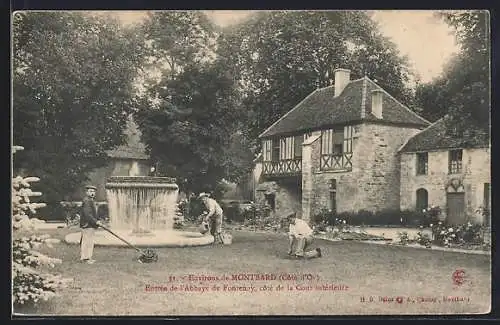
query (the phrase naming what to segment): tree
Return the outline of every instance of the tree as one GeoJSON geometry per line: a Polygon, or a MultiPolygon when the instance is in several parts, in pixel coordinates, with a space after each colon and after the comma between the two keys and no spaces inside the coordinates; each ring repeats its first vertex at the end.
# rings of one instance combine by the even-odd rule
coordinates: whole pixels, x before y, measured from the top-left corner
{"type": "Polygon", "coordinates": [[[490,57],[489,34],[489,15],[487,11],[468,11],[445,12],[438,15],[454,29],[457,42],[460,46],[459,51],[446,66],[441,76],[432,82],[421,86],[417,93],[417,100],[424,109],[426,117],[438,118],[446,114],[450,117],[448,121],[451,130],[459,132],[470,131],[475,129],[482,133],[489,128],[490,92],[490,74],[489,61],[490,57]]]}
{"type": "Polygon", "coordinates": [[[443,17],[448,24],[455,28],[457,41],[460,45],[460,50],[461,64],[449,74],[450,82],[449,91],[456,94],[452,101],[450,114],[454,119],[454,123],[464,127],[471,122],[482,128],[488,128],[489,123],[490,95],[490,70],[489,66],[490,52],[489,13],[486,11],[477,11],[455,12],[444,13],[443,17]]]}
{"type": "Polygon", "coordinates": [[[406,84],[410,76],[406,58],[400,56],[396,46],[378,32],[376,25],[365,12],[353,11],[304,12],[285,11],[261,12],[240,25],[224,31],[218,49],[218,55],[226,61],[227,70],[231,72],[238,83],[242,93],[244,106],[247,113],[248,134],[253,139],[315,89],[331,85],[333,81],[333,71],[338,67],[351,69],[352,79],[368,75],[397,98],[407,103],[412,95],[406,84]]]}
{"type": "Polygon", "coordinates": [[[160,172],[177,178],[184,190],[189,191],[214,190],[218,182],[224,178],[231,180],[237,179],[240,168],[234,164],[238,161],[231,155],[231,144],[238,120],[239,111],[232,105],[236,101],[233,83],[231,79],[227,78],[221,66],[215,64],[204,67],[192,66],[188,67],[174,80],[167,80],[165,87],[161,87],[160,98],[169,98],[157,107],[144,108],[138,112],[136,118],[143,132],[143,138],[150,152],[152,158],[160,162],[160,172]]]}
{"type": "MultiPolygon", "coordinates": [[[[59,275],[49,273],[46,269],[47,266],[51,267],[62,262],[60,259],[50,257],[36,250],[43,245],[50,246],[59,241],[47,235],[38,235],[33,234],[34,227],[37,219],[33,218],[30,219],[29,215],[36,215],[36,209],[46,206],[44,203],[32,202],[30,198],[35,197],[39,197],[43,193],[31,191],[31,183],[41,180],[37,177],[24,177],[18,176],[12,179],[12,222],[13,230],[12,253],[12,288],[13,305],[17,307],[28,304],[35,304],[41,300],[47,300],[56,295],[58,290],[66,286],[72,279],[63,278],[59,275]]],[[[13,146],[13,153],[25,149],[20,146],[13,146]]]]}
{"type": "Polygon", "coordinates": [[[143,87],[144,92],[143,96],[148,97],[153,105],[158,98],[158,83],[167,80],[172,80],[183,71],[186,66],[195,65],[203,65],[211,61],[214,57],[214,50],[217,33],[215,27],[202,12],[194,11],[176,11],[154,12],[148,13],[147,17],[139,27],[145,49],[146,58],[142,75],[143,87]]]}
{"type": "Polygon", "coordinates": [[[453,78],[454,71],[460,68],[461,62],[460,56],[456,54],[446,63],[443,69],[443,73],[439,76],[435,78],[430,82],[416,85],[415,98],[416,105],[420,107],[422,116],[431,122],[434,122],[441,118],[448,113],[454,94],[447,89],[450,84],[450,78],[453,78]]]}
{"type": "Polygon", "coordinates": [[[136,116],[151,157],[159,163],[159,173],[176,177],[182,189],[188,191],[216,191],[218,183],[223,179],[238,180],[245,171],[249,169],[252,153],[245,150],[244,141],[238,132],[240,125],[240,99],[231,74],[216,55],[216,48],[219,31],[201,11],[178,12],[157,12],[150,14],[141,27],[143,31],[149,58],[145,70],[155,78],[145,78],[144,91],[140,94],[141,108],[136,116]]]}
{"type": "Polygon", "coordinates": [[[22,12],[15,14],[13,22],[13,101],[13,134],[15,142],[22,142],[27,150],[19,155],[16,167],[38,175],[45,180],[43,187],[46,194],[46,202],[50,203],[59,201],[75,190],[86,178],[87,172],[106,163],[107,157],[106,152],[124,142],[123,130],[128,116],[134,109],[134,90],[132,82],[135,78],[142,51],[140,39],[133,30],[122,29],[117,21],[105,16],[92,16],[75,12],[22,12]]]}

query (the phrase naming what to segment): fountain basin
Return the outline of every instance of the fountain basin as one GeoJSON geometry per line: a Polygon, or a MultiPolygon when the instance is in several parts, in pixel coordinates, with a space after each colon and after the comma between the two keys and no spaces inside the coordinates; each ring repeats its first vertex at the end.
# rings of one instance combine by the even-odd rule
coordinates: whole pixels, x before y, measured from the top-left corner
{"type": "Polygon", "coordinates": [[[178,190],[178,186],[175,182],[175,178],[165,177],[156,177],[134,176],[111,176],[107,181],[106,186],[105,184],[106,189],[117,188],[123,189],[124,188],[154,188],[174,190],[178,190]]]}
{"type": "MultiPolygon", "coordinates": [[[[214,237],[210,235],[205,235],[195,232],[181,231],[171,229],[173,230],[156,230],[146,235],[142,235],[132,234],[131,230],[111,230],[115,233],[137,247],[185,247],[202,246],[212,244],[214,241],[214,237]]],[[[122,247],[129,247],[129,246],[108,232],[103,230],[97,230],[94,239],[95,246],[122,247]]],[[[75,232],[66,235],[64,239],[66,243],[80,245],[81,232],[75,232]]]]}

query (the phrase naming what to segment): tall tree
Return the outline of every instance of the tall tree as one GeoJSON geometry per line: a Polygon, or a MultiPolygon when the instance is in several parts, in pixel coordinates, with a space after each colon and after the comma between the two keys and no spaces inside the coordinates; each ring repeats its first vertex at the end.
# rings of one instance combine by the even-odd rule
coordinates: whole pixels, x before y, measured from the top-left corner
{"type": "Polygon", "coordinates": [[[421,86],[417,93],[417,100],[428,116],[434,119],[441,117],[445,114],[449,114],[450,130],[462,133],[468,130],[478,130],[482,133],[489,128],[490,106],[490,69],[489,65],[490,55],[490,42],[489,15],[487,11],[474,10],[476,11],[457,11],[440,13],[439,16],[454,29],[457,42],[459,46],[459,51],[446,66],[441,76],[432,82],[421,86]]]}
{"type": "Polygon", "coordinates": [[[160,172],[177,178],[186,191],[214,190],[220,179],[237,180],[241,171],[238,167],[238,157],[234,157],[231,149],[239,113],[233,104],[237,95],[234,91],[233,81],[225,76],[225,72],[220,65],[213,64],[205,67],[193,66],[187,67],[175,80],[168,80],[165,87],[161,87],[160,98],[168,98],[157,107],[144,108],[137,113],[137,120],[143,131],[143,138],[149,149],[152,157],[160,162],[160,172]]]}
{"type": "Polygon", "coordinates": [[[136,75],[136,68],[141,59],[141,42],[134,31],[121,28],[118,21],[102,15],[93,16],[75,12],[22,12],[15,14],[13,22],[13,135],[15,143],[23,145],[25,149],[16,160],[16,167],[24,169],[43,178],[46,200],[49,204],[64,199],[85,181],[87,172],[106,163],[106,151],[122,144],[124,140],[123,131],[128,116],[134,109],[132,82],[136,75]]]}
{"type": "Polygon", "coordinates": [[[188,191],[215,190],[221,179],[237,181],[248,168],[251,160],[251,153],[245,149],[244,140],[239,132],[240,99],[234,81],[223,61],[217,59],[216,50],[219,29],[201,11],[172,11],[170,12],[156,12],[149,15],[142,25],[145,43],[148,50],[149,59],[145,71],[154,78],[145,78],[144,90],[139,98],[143,104],[136,117],[142,131],[144,140],[152,158],[159,162],[160,172],[177,178],[180,185],[188,191]]]}
{"type": "Polygon", "coordinates": [[[213,61],[215,44],[217,36],[215,27],[201,11],[166,11],[148,13],[146,19],[141,23],[140,27],[147,58],[143,64],[144,68],[141,76],[143,81],[144,98],[148,98],[154,102],[158,100],[158,84],[167,80],[174,80],[186,67],[194,64],[203,65],[213,61]]]}
{"type": "Polygon", "coordinates": [[[470,121],[480,127],[487,128],[489,124],[490,94],[490,69],[489,65],[490,53],[490,40],[489,11],[478,11],[454,12],[444,13],[443,17],[448,24],[455,28],[457,40],[460,45],[460,50],[461,64],[457,65],[452,71],[449,76],[450,83],[448,87],[449,91],[456,94],[452,99],[450,115],[454,117],[454,122],[460,126],[465,127],[470,121]]]}
{"type": "Polygon", "coordinates": [[[261,132],[316,88],[332,85],[333,79],[333,70],[340,67],[351,69],[353,79],[366,75],[374,79],[397,98],[407,103],[412,96],[406,84],[410,76],[406,58],[400,56],[395,45],[381,35],[376,25],[367,13],[356,11],[301,12],[285,11],[259,13],[249,20],[234,28],[225,31],[219,44],[218,54],[225,59],[228,67],[238,82],[243,94],[245,108],[248,113],[247,120],[249,136],[254,139],[261,132]]]}

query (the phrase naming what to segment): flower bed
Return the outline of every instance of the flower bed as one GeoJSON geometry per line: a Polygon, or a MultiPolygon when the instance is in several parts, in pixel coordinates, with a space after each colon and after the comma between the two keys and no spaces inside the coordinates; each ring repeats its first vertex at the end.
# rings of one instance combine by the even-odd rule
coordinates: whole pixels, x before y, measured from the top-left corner
{"type": "Polygon", "coordinates": [[[402,232],[398,234],[398,240],[395,244],[402,245],[418,245],[428,248],[437,247],[467,250],[473,250],[490,251],[491,247],[490,243],[487,237],[489,230],[480,225],[468,222],[461,225],[447,226],[442,222],[440,221],[435,224],[430,224],[431,235],[419,231],[415,237],[409,239],[408,232],[402,232]]]}

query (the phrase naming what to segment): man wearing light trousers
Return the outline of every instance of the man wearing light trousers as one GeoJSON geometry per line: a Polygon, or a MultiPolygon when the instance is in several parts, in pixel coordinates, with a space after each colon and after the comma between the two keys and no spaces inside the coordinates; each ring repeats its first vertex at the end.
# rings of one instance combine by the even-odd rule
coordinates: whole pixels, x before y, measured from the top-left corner
{"type": "Polygon", "coordinates": [[[296,217],[295,213],[294,213],[287,216],[286,218],[289,225],[289,246],[288,255],[293,256],[297,258],[316,258],[322,256],[321,249],[317,248],[314,250],[305,251],[312,244],[313,240],[313,231],[305,221],[296,217]]]}
{"type": "Polygon", "coordinates": [[[222,231],[223,215],[223,211],[219,204],[214,199],[209,197],[209,194],[205,193],[200,193],[199,196],[205,206],[205,207],[208,212],[204,215],[203,220],[205,222],[209,225],[210,234],[214,237],[214,243],[222,243],[222,231]]]}
{"type": "Polygon", "coordinates": [[[80,216],[81,240],[80,239],[81,256],[80,260],[85,263],[92,264],[96,261],[92,259],[93,254],[95,230],[99,227],[100,223],[97,219],[97,208],[94,200],[95,198],[97,187],[88,185],[90,186],[86,186],[86,197],[83,199],[80,216]]]}

